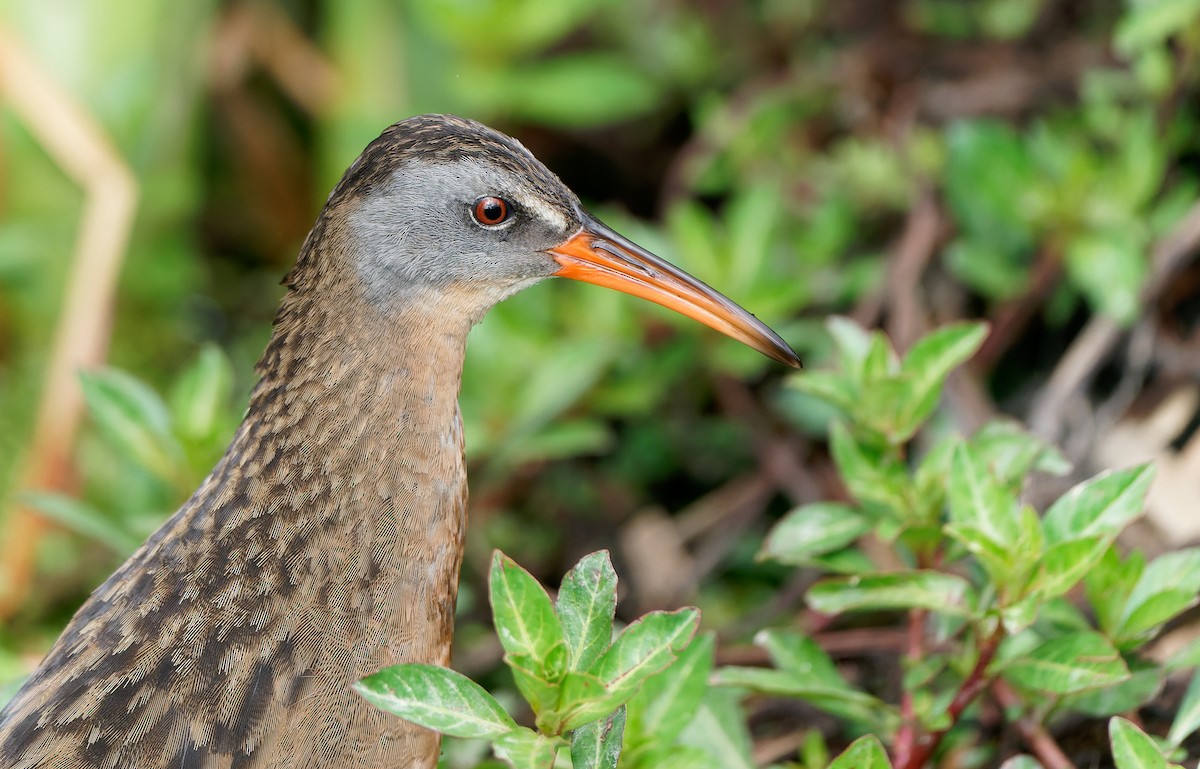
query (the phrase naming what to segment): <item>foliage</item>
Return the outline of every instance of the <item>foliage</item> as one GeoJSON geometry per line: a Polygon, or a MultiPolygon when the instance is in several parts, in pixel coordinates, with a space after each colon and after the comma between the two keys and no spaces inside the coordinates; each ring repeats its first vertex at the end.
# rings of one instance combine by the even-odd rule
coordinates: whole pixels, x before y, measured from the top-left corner
{"type": "MultiPolygon", "coordinates": [[[[1142,650],[1167,622],[1200,602],[1200,548],[1161,555],[1147,565],[1137,552],[1122,560],[1114,544],[1120,531],[1141,515],[1152,472],[1147,465],[1106,472],[1071,488],[1041,515],[1020,501],[1019,493],[1032,472],[1065,472],[1061,456],[1010,422],[990,422],[969,439],[945,436],[918,457],[913,439],[952,368],[969,358],[984,339],[981,325],[943,327],[914,344],[902,361],[880,333],[869,334],[846,320],[834,318],[830,323],[840,369],[797,374],[794,386],[839,408],[840,416],[831,426],[831,451],[855,504],[803,506],[782,519],[763,546],[763,557],[834,572],[808,588],[807,605],[824,616],[905,611],[910,629],[899,707],[886,704],[846,682],[814,640],[792,630],[765,630],[757,639],[771,657],[775,669],[727,667],[717,671],[716,682],[804,700],[885,740],[896,766],[916,769],[931,759],[945,740],[960,745],[973,728],[967,714],[982,694],[999,686],[1008,716],[1041,726],[1075,715],[1112,716],[1136,709],[1159,692],[1168,668],[1147,661],[1142,650]],[[870,534],[889,550],[898,567],[881,572],[855,543],[870,534]],[[1088,602],[1082,608],[1064,599],[1082,587],[1088,602]]],[[[1112,720],[1113,751],[1119,766],[1137,766],[1154,743],[1125,720],[1112,720]]],[[[1170,738],[1174,746],[1200,726],[1189,704],[1178,713],[1170,738]]]]}
{"type": "Polygon", "coordinates": [[[1200,549],[1181,550],[1144,563],[1136,552],[1123,561],[1114,545],[1118,534],[1140,515],[1152,471],[1146,465],[1101,474],[1072,488],[1040,515],[1018,498],[1032,472],[1065,472],[1062,456],[1010,422],[992,422],[969,439],[947,436],[919,457],[910,452],[951,371],[971,356],[985,338],[982,325],[964,324],[937,329],[899,358],[884,337],[837,318],[830,322],[840,369],[802,372],[792,381],[799,390],[828,400],[842,412],[832,427],[831,448],[855,505],[823,503],[797,508],[781,520],[763,544],[762,557],[831,572],[807,589],[807,605],[824,616],[906,613],[910,630],[900,702],[890,703],[846,678],[815,639],[791,628],[765,629],[755,639],[771,658],[771,668],[724,666],[712,673],[712,636],[686,646],[698,619],[695,611],[650,614],[628,627],[609,645],[617,581],[605,552],[585,557],[563,580],[556,605],[533,577],[497,551],[489,583],[496,628],[517,688],[532,707],[538,731],[519,726],[484,689],[448,669],[418,665],[396,666],[364,680],[358,689],[376,705],[447,735],[490,740],[499,756],[516,769],[549,768],[568,730],[574,767],[754,767],[737,699],[741,691],[802,700],[845,722],[849,733],[868,732],[828,765],[920,768],[935,758],[943,745],[980,741],[970,714],[984,694],[994,690],[1009,718],[1039,728],[1073,716],[1109,717],[1113,759],[1118,767],[1167,766],[1184,739],[1200,728],[1200,674],[1194,678],[1165,740],[1155,740],[1118,714],[1133,711],[1159,693],[1169,668],[1146,659],[1142,650],[1168,621],[1200,602],[1200,549]],[[881,571],[859,542],[869,536],[888,549],[897,568],[881,571]],[[1082,587],[1088,602],[1082,607],[1064,599],[1082,587]]]}
{"type": "Polygon", "coordinates": [[[581,560],[564,578],[555,603],[533,576],[497,550],[491,566],[490,595],[496,629],[506,653],[504,660],[536,718],[536,730],[518,726],[487,691],[452,669],[409,663],[387,668],[358,682],[355,688],[375,706],[448,736],[489,740],[498,756],[516,769],[551,769],[559,749],[568,745],[573,764],[580,769],[616,769],[623,738],[665,750],[684,723],[688,706],[675,695],[685,687],[695,689],[705,668],[696,665],[696,654],[712,653],[712,643],[695,645],[699,652],[687,652],[700,618],[695,609],[647,614],[612,637],[617,581],[606,551],[594,553],[581,560]],[[637,700],[646,679],[679,661],[678,669],[664,691],[663,680],[637,700]]]}

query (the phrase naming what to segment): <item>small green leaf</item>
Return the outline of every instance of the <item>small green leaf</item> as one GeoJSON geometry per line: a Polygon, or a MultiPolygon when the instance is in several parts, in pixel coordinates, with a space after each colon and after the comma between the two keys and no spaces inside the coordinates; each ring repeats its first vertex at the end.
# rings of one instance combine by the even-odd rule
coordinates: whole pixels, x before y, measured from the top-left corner
{"type": "Polygon", "coordinates": [[[616,599],[617,578],[607,551],[600,551],[584,557],[564,577],[557,597],[556,610],[561,622],[569,653],[569,670],[588,670],[608,647],[611,640],[616,599]]]}
{"type": "Polygon", "coordinates": [[[692,607],[672,612],[653,612],[644,616],[626,628],[594,666],[596,674],[609,690],[620,697],[620,705],[632,697],[648,677],[662,670],[672,663],[695,634],[699,621],[699,612],[692,607]]]}
{"type": "Polygon", "coordinates": [[[1190,548],[1160,556],[1147,565],[1130,593],[1117,626],[1116,635],[1118,641],[1134,639],[1150,633],[1172,618],[1200,602],[1200,548],[1190,548]]]}
{"type": "Polygon", "coordinates": [[[562,627],[547,593],[540,583],[514,561],[497,550],[494,554],[489,579],[490,597],[497,634],[507,654],[524,660],[523,666],[532,674],[545,676],[544,680],[552,682],[556,679],[543,665],[557,647],[565,648],[566,642],[562,627]]]}
{"type": "Polygon", "coordinates": [[[872,348],[873,342],[872,335],[853,320],[839,316],[830,316],[826,322],[826,326],[838,350],[840,367],[843,372],[852,382],[861,383],[864,378],[863,372],[864,362],[872,348]]]}
{"type": "Polygon", "coordinates": [[[1145,560],[1141,553],[1135,550],[1123,561],[1116,547],[1111,544],[1102,556],[1096,567],[1085,574],[1084,585],[1088,599],[1094,609],[1099,627],[1111,637],[1116,631],[1130,594],[1140,578],[1145,568],[1145,560]]]}
{"type": "Polygon", "coordinates": [[[1143,514],[1144,499],[1154,472],[1150,465],[1142,465],[1124,470],[1105,472],[1074,487],[1053,504],[1045,513],[1043,523],[1047,544],[1052,545],[1058,542],[1092,536],[1114,537],[1128,524],[1143,514]]]}
{"type": "Polygon", "coordinates": [[[489,79],[485,86],[460,94],[483,102],[478,106],[495,109],[503,105],[513,114],[539,122],[574,127],[609,124],[628,119],[644,112],[656,104],[660,97],[660,87],[654,77],[626,57],[604,52],[582,52],[535,59],[529,65],[498,68],[494,74],[486,71],[476,77],[489,79]]]}
{"type": "Polygon", "coordinates": [[[232,365],[220,348],[213,344],[205,344],[195,361],[176,381],[169,395],[170,410],[177,430],[181,435],[194,440],[208,437],[221,426],[221,418],[226,412],[233,385],[233,374],[232,365]]]}
{"type": "Polygon", "coordinates": [[[545,736],[523,727],[517,727],[494,740],[493,749],[495,754],[515,769],[552,769],[558,748],[563,742],[561,738],[545,736]]]}
{"type": "Polygon", "coordinates": [[[1017,423],[1005,420],[997,420],[988,423],[970,438],[971,445],[1001,483],[1014,487],[1019,486],[1033,469],[1055,475],[1063,475],[1071,469],[1070,464],[1055,448],[1044,443],[1027,432],[1017,423]]]}
{"type": "Polygon", "coordinates": [[[1155,743],[1134,724],[1121,717],[1113,717],[1109,723],[1109,733],[1112,746],[1114,763],[1118,769],[1167,769],[1167,761],[1155,743]]]}
{"type": "Polygon", "coordinates": [[[1002,675],[1011,682],[1027,689],[1055,694],[1067,694],[1110,685],[1126,680],[1131,674],[1120,655],[1108,640],[1097,633],[1081,632],[1046,641],[1027,654],[1009,661],[1003,668],[1002,675]]]}
{"type": "Polygon", "coordinates": [[[626,707],[622,706],[606,719],[598,720],[575,729],[571,735],[571,756],[573,769],[616,769],[622,750],[622,739],[626,716],[626,707]]]}
{"type": "Polygon", "coordinates": [[[661,744],[653,743],[634,753],[627,748],[623,753],[621,763],[622,769],[726,769],[707,751],[694,746],[677,744],[661,744]]]}
{"type": "Polygon", "coordinates": [[[906,520],[914,508],[910,498],[910,484],[905,468],[892,457],[881,455],[859,444],[841,422],[836,422],[831,426],[830,447],[841,476],[845,481],[850,492],[861,502],[881,505],[906,520]]]}
{"type": "Polygon", "coordinates": [[[916,342],[905,356],[902,366],[902,372],[909,380],[912,394],[901,410],[898,439],[907,439],[929,417],[936,405],[946,378],[952,370],[968,360],[979,348],[987,334],[987,325],[980,323],[961,323],[941,327],[916,342]]]}
{"type": "Polygon", "coordinates": [[[1057,542],[1046,549],[1042,557],[1041,571],[1038,577],[1037,587],[1039,595],[1046,599],[1061,596],[1072,588],[1099,563],[1110,544],[1109,537],[1091,536],[1057,542]]]}
{"type": "Polygon", "coordinates": [[[1145,276],[1147,261],[1144,256],[1146,245],[1144,234],[1122,223],[1080,233],[1066,244],[1064,259],[1070,281],[1081,290],[1094,308],[1124,325],[1131,323],[1139,309],[1138,293],[1145,276]]]}
{"type": "Polygon", "coordinates": [[[798,372],[790,381],[791,386],[802,392],[824,401],[840,410],[848,416],[852,414],[858,399],[858,386],[847,377],[837,372],[817,370],[798,372]]]}
{"type": "Polygon", "coordinates": [[[746,688],[765,693],[804,700],[829,713],[864,725],[874,731],[884,734],[891,733],[899,722],[898,714],[892,708],[881,701],[844,683],[826,680],[816,676],[803,676],[791,671],[735,666],[718,668],[712,680],[717,686],[746,688]]]}
{"type": "Polygon", "coordinates": [[[444,667],[422,664],[405,664],[386,668],[354,684],[353,688],[374,706],[424,727],[455,737],[494,739],[518,727],[512,719],[486,690],[463,675],[444,667]]]}
{"type": "Polygon", "coordinates": [[[814,610],[829,614],[861,610],[924,608],[933,611],[964,616],[970,616],[974,603],[974,594],[969,583],[959,576],[933,571],[912,571],[825,579],[815,584],[807,593],[807,602],[814,610]]]}
{"type": "Polygon", "coordinates": [[[996,479],[982,457],[972,445],[964,443],[955,448],[952,458],[947,490],[950,517],[957,525],[974,527],[983,533],[1000,548],[1011,547],[1019,536],[1019,520],[1016,514],[1017,502],[1015,495],[996,479]]]}
{"type": "Polygon", "coordinates": [[[85,537],[95,540],[123,557],[136,550],[143,540],[143,536],[124,530],[116,521],[83,500],[57,493],[29,491],[20,493],[20,501],[33,507],[49,519],[85,537]]]}
{"type": "Polygon", "coordinates": [[[612,694],[602,681],[590,673],[573,671],[566,674],[562,682],[558,701],[554,707],[538,718],[538,728],[545,733],[557,734],[573,729],[601,718],[613,712],[622,702],[612,694]]]}
{"type": "Polygon", "coordinates": [[[830,764],[829,769],[891,769],[892,766],[878,738],[872,735],[866,735],[856,740],[830,764]]]}
{"type": "Polygon", "coordinates": [[[708,679],[713,667],[715,636],[711,633],[705,633],[697,638],[682,651],[674,664],[647,679],[639,692],[628,701],[626,744],[641,744],[653,741],[672,742],[693,718],[708,687],[708,679]]]}
{"type": "Polygon", "coordinates": [[[171,435],[169,413],[161,398],[145,384],[123,372],[109,369],[80,375],[81,383],[90,416],[105,440],[122,455],[131,459],[158,477],[171,481],[183,457],[183,450],[171,435]]]}
{"type": "Polygon", "coordinates": [[[1000,767],[1000,769],[1044,769],[1043,765],[1031,756],[1021,754],[1007,759],[1000,767]]]}
{"type": "Polygon", "coordinates": [[[702,700],[696,716],[681,735],[681,742],[701,749],[714,758],[714,763],[723,769],[757,769],[751,753],[751,740],[746,724],[745,715],[738,703],[739,695],[736,691],[714,687],[710,687],[702,700]]]}
{"type": "Polygon", "coordinates": [[[871,529],[871,522],[852,507],[834,502],[819,502],[802,506],[789,513],[769,532],[759,556],[792,565],[805,565],[814,557],[839,550],[849,545],[871,529]]]}
{"type": "Polygon", "coordinates": [[[1130,678],[1112,685],[1062,697],[1059,701],[1057,708],[1062,712],[1073,712],[1100,718],[1133,711],[1152,700],[1161,691],[1163,680],[1163,670],[1155,664],[1146,664],[1139,668],[1136,662],[1131,668],[1130,678]]]}
{"type": "Polygon", "coordinates": [[[1168,743],[1174,747],[1180,746],[1184,740],[1200,729],[1200,673],[1195,673],[1192,678],[1170,728],[1167,738],[1168,743]]]}
{"type": "Polygon", "coordinates": [[[1170,36],[1184,32],[1200,15],[1200,0],[1158,0],[1154,2],[1130,3],[1129,10],[1118,23],[1114,40],[1117,50],[1126,56],[1131,55],[1160,44],[1170,36]]]}
{"type": "Polygon", "coordinates": [[[833,661],[817,642],[810,637],[788,630],[768,629],[759,632],[754,639],[756,644],[767,651],[773,663],[779,670],[792,673],[838,687],[852,689],[849,683],[838,671],[833,661]]]}

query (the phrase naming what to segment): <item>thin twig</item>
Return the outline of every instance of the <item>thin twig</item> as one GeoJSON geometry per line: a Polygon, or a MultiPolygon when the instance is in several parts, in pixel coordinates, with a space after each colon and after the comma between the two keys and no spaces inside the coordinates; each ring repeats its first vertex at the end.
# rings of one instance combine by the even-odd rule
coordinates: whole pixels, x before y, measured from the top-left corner
{"type": "MultiPolygon", "coordinates": [[[[1053,737],[1042,725],[1024,713],[1016,720],[1015,725],[1026,744],[1046,769],[1077,769],[1066,755],[1053,737]]],[[[992,682],[991,690],[996,699],[1005,710],[1022,709],[1024,704],[1019,697],[1003,679],[997,679],[992,682]]]]}
{"type": "MultiPolygon", "coordinates": [[[[1053,443],[1058,443],[1067,411],[1066,406],[1084,390],[1124,333],[1123,329],[1108,316],[1097,314],[1092,317],[1055,368],[1032,409],[1029,421],[1033,433],[1053,443]]],[[[1140,303],[1147,305],[1154,301],[1200,245],[1200,200],[1194,204],[1169,233],[1158,241],[1153,248],[1151,273],[1140,293],[1140,303]]]]}
{"type": "MultiPolygon", "coordinates": [[[[84,205],[58,324],[35,420],[28,457],[17,488],[64,490],[69,483],[72,444],[83,415],[83,396],[76,377],[79,371],[104,363],[109,340],[111,311],[117,278],[134,218],[138,193],[136,179],[97,121],[77,99],[53,80],[7,29],[0,27],[0,91],[54,161],[85,190],[84,205]]],[[[33,557],[44,526],[43,519],[31,508],[15,505],[7,522],[0,559],[0,619],[22,604],[32,577],[33,557]]]]}

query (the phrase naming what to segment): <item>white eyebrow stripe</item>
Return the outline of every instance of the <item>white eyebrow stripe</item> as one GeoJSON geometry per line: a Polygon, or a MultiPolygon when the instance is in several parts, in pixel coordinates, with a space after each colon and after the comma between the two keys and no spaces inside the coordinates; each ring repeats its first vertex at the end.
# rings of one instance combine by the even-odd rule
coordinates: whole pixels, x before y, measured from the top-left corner
{"type": "Polygon", "coordinates": [[[518,193],[515,197],[517,202],[524,208],[534,213],[556,230],[566,230],[570,224],[561,211],[549,205],[538,196],[532,196],[518,193]]]}

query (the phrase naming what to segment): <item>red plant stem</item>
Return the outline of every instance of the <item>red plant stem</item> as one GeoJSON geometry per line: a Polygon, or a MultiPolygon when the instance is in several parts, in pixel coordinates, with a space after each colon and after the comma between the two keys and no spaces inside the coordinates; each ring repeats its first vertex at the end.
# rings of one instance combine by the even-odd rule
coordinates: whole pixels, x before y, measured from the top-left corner
{"type": "MultiPolygon", "coordinates": [[[[901,697],[901,725],[897,733],[894,751],[894,763],[904,766],[915,748],[917,739],[917,726],[912,693],[906,690],[901,697]]],[[[923,634],[926,611],[921,609],[914,609],[909,612],[905,656],[910,663],[921,660],[924,651],[923,634]]]]}
{"type": "Polygon", "coordinates": [[[895,763],[896,769],[919,769],[927,763],[947,733],[957,722],[966,709],[992,682],[986,672],[1004,636],[1003,628],[998,626],[994,633],[986,640],[980,650],[978,660],[949,705],[947,712],[951,726],[925,736],[915,742],[911,751],[902,761],[898,749],[895,763]]]}
{"type": "MultiPolygon", "coordinates": [[[[1022,715],[1015,721],[1015,725],[1026,744],[1046,769],[1076,769],[1075,765],[1066,755],[1053,737],[1042,725],[1027,715],[1022,715]]],[[[1004,709],[1021,709],[1024,704],[1014,690],[1002,679],[996,679],[991,686],[992,694],[1004,709]]]]}

